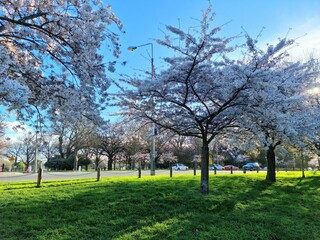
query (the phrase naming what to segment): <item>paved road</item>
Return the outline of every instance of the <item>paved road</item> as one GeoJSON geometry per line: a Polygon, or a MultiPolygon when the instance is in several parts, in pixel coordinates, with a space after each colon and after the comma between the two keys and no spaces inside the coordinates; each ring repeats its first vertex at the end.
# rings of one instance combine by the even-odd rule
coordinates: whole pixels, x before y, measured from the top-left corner
{"type": "MultiPolygon", "coordinates": [[[[84,171],[80,172],[74,172],[70,171],[66,172],[57,172],[49,171],[51,172],[43,171],[43,181],[49,180],[68,179],[72,179],[79,178],[77,179],[88,178],[97,178],[97,172],[88,172],[84,171]]],[[[30,180],[31,181],[37,181],[37,173],[26,173],[4,172],[0,172],[0,182],[26,181],[30,180]]],[[[138,176],[138,172],[136,169],[135,171],[131,170],[125,171],[101,171],[101,178],[105,177],[124,176],[138,176]]],[[[186,171],[173,171],[173,175],[180,174],[194,174],[193,170],[186,171]]],[[[155,175],[169,175],[169,170],[156,170],[155,175]]],[[[144,170],[141,172],[142,176],[150,176],[150,170],[144,170]]],[[[217,171],[218,174],[226,173],[224,174],[230,174],[230,171],[217,171]]],[[[241,171],[234,171],[235,175],[236,174],[244,173],[241,171]]],[[[197,169],[197,175],[200,175],[201,171],[197,169]]],[[[247,173],[257,173],[254,171],[247,171],[247,173]]],[[[214,172],[210,170],[210,174],[214,174],[214,172]]]]}

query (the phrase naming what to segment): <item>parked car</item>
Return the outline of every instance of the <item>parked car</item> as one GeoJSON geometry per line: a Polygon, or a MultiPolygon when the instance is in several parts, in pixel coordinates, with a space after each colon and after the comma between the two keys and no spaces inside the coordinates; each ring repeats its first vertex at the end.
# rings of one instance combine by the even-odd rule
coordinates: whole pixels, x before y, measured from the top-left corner
{"type": "Polygon", "coordinates": [[[245,170],[251,170],[249,171],[253,170],[257,170],[261,168],[260,167],[258,163],[248,163],[246,164],[241,168],[245,170]]]}
{"type": "Polygon", "coordinates": [[[185,165],[181,163],[178,163],[172,166],[173,171],[174,170],[188,170],[189,168],[185,165]]]}
{"type": "Polygon", "coordinates": [[[224,167],[218,164],[212,164],[214,165],[210,165],[209,168],[211,170],[215,170],[213,169],[219,170],[223,170],[224,168],[224,167]]]}
{"type": "Polygon", "coordinates": [[[239,167],[232,165],[225,165],[224,168],[224,170],[231,170],[231,166],[233,170],[239,170],[239,167]]]}

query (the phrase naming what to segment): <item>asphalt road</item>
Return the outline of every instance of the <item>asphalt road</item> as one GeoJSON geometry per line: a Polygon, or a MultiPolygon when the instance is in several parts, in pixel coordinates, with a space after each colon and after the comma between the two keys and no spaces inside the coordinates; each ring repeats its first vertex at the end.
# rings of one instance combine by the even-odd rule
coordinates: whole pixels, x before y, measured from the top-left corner
{"type": "MultiPolygon", "coordinates": [[[[43,181],[50,180],[74,179],[97,178],[97,172],[93,172],[89,171],[90,172],[83,171],[79,172],[75,171],[61,172],[48,171],[44,171],[42,179],[43,181]]],[[[37,181],[38,173],[31,173],[9,172],[0,172],[0,182],[26,181],[37,181]]],[[[138,176],[138,170],[127,170],[125,171],[101,171],[101,178],[105,177],[128,176],[138,176]]],[[[173,171],[173,176],[177,174],[194,174],[194,170],[189,170],[185,171],[173,171]]],[[[155,175],[170,175],[169,170],[156,170],[155,175]]],[[[150,170],[142,170],[141,173],[142,176],[150,176],[150,170]]],[[[226,171],[222,170],[223,171],[217,171],[217,174],[230,174],[230,171],[226,171]]],[[[239,170],[237,171],[233,171],[234,174],[243,174],[243,171],[239,170]]],[[[196,174],[199,175],[201,174],[201,170],[197,170],[196,174]]],[[[256,171],[247,171],[247,173],[256,173],[256,171]]],[[[210,171],[210,174],[214,174],[214,171],[210,171]]],[[[260,171],[262,173],[266,171],[260,171]]]]}

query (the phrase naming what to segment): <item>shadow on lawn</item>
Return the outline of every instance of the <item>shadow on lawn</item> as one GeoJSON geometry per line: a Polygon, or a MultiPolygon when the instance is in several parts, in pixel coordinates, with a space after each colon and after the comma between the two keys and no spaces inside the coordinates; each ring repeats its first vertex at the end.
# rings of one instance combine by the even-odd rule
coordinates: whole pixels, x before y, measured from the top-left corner
{"type": "Polygon", "coordinates": [[[320,178],[320,176],[316,176],[316,175],[314,172],[311,176],[304,178],[301,177],[297,182],[295,186],[297,188],[302,188],[302,189],[310,191],[311,190],[319,190],[320,178]]]}
{"type": "MultiPolygon", "coordinates": [[[[58,187],[70,185],[77,185],[81,184],[97,182],[96,181],[95,179],[76,179],[70,180],[66,179],[68,180],[57,180],[43,181],[41,186],[42,188],[51,187],[58,187]]],[[[31,184],[30,185],[30,181],[26,181],[22,183],[20,182],[11,182],[1,183],[0,185],[0,189],[3,190],[15,190],[36,189],[38,188],[36,184],[37,183],[31,184]]]]}
{"type": "Polygon", "coordinates": [[[258,181],[244,178],[230,178],[219,183],[219,178],[211,180],[212,191],[208,196],[204,196],[199,193],[199,182],[192,181],[188,182],[176,180],[170,181],[166,180],[154,182],[133,182],[111,183],[99,187],[97,186],[82,193],[74,195],[72,199],[54,202],[54,206],[47,206],[49,210],[55,207],[65,209],[65,212],[58,211],[59,218],[54,217],[54,210],[51,218],[51,224],[43,232],[43,239],[49,239],[56,230],[63,231],[67,226],[73,228],[75,235],[69,237],[81,239],[92,239],[93,231],[97,239],[138,239],[142,238],[153,239],[209,239],[215,239],[211,232],[211,227],[217,225],[222,218],[227,219],[230,214],[237,210],[236,206],[240,202],[249,202],[260,195],[263,190],[271,186],[263,181],[258,181]],[[245,192],[238,188],[245,185],[245,192]],[[61,220],[66,218],[66,222],[61,220]]]}
{"type": "MultiPolygon", "coordinates": [[[[211,191],[209,195],[204,196],[199,193],[199,178],[197,177],[190,181],[182,178],[168,179],[160,179],[156,181],[125,181],[121,182],[113,181],[94,183],[88,181],[88,189],[72,192],[73,184],[66,184],[66,193],[58,198],[52,197],[50,202],[37,202],[36,209],[39,224],[28,229],[28,233],[19,237],[26,239],[164,239],[299,239],[302,233],[290,233],[293,223],[298,231],[308,229],[301,217],[305,216],[305,208],[310,207],[312,201],[304,199],[302,192],[310,193],[319,180],[319,176],[307,180],[289,179],[285,179],[276,184],[270,184],[261,179],[238,177],[211,177],[211,191]],[[298,214],[293,214],[292,209],[298,210],[298,214]],[[285,184],[286,180],[290,181],[291,185],[285,184]],[[284,228],[291,225],[289,229],[284,228]]],[[[19,224],[25,224],[33,220],[34,216],[23,212],[20,217],[24,220],[19,224]]],[[[315,220],[318,215],[306,215],[315,220]]],[[[33,204],[32,199],[24,204],[33,204]]]]}

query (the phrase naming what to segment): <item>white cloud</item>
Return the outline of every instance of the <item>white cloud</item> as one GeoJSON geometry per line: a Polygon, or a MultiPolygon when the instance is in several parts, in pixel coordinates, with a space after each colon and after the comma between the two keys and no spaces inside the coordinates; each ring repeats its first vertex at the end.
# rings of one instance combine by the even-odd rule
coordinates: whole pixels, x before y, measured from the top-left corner
{"type": "Polygon", "coordinates": [[[260,45],[262,49],[266,49],[267,43],[272,44],[276,44],[278,39],[286,38],[295,40],[296,45],[290,48],[289,52],[293,60],[300,60],[308,58],[311,54],[315,57],[320,58],[320,27],[319,29],[320,21],[320,17],[314,17],[312,18],[304,19],[304,22],[295,22],[297,21],[279,23],[277,27],[278,30],[269,35],[265,38],[260,40],[260,45]]]}
{"type": "Polygon", "coordinates": [[[296,41],[298,45],[290,50],[290,54],[295,58],[300,59],[308,58],[311,54],[316,57],[320,57],[320,29],[315,27],[312,29],[308,29],[306,35],[305,35],[296,40],[296,41]]]}
{"type": "Polygon", "coordinates": [[[19,142],[28,132],[33,132],[33,131],[30,127],[26,125],[22,125],[20,122],[16,121],[6,121],[5,124],[6,128],[5,135],[6,138],[10,138],[10,142],[13,143],[19,142]]]}
{"type": "Polygon", "coordinates": [[[288,38],[296,39],[297,46],[291,49],[290,53],[294,59],[304,59],[308,58],[312,54],[316,57],[320,57],[320,30],[319,26],[320,24],[320,20],[319,15],[315,17],[310,17],[306,19],[302,22],[295,22],[291,23],[293,27],[292,28],[288,35],[288,38]]]}

